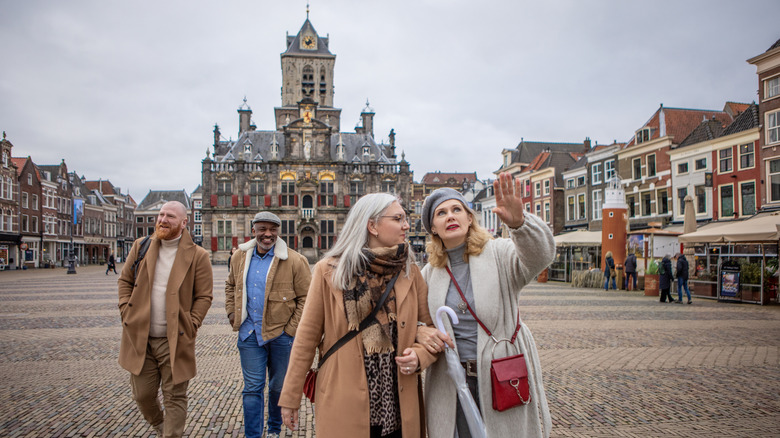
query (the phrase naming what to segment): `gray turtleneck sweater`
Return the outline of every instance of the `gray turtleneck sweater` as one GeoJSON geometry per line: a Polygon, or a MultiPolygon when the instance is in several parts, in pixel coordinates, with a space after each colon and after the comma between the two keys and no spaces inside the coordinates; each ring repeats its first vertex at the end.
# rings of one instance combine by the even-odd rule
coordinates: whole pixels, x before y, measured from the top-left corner
{"type": "MultiPolygon", "coordinates": [[[[477,322],[468,310],[462,305],[463,301],[454,284],[451,281],[446,297],[445,304],[456,312],[460,322],[453,326],[456,345],[461,361],[477,360],[477,340],[479,327],[477,322]]],[[[464,262],[464,256],[466,243],[446,251],[449,258],[451,271],[467,300],[469,306],[474,310],[475,308],[473,291],[468,263],[464,262]]]]}

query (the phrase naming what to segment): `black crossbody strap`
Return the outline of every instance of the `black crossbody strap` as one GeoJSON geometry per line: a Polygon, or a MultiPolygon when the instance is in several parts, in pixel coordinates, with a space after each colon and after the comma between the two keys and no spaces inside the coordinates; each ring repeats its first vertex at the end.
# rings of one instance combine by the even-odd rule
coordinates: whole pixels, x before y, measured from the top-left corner
{"type": "Polygon", "coordinates": [[[135,261],[132,266],[133,271],[134,283],[137,277],[137,268],[140,262],[142,261],[146,254],[150,245],[150,236],[146,236],[141,242],[139,246],[139,250],[135,261]]]}
{"type": "Polygon", "coordinates": [[[383,295],[380,298],[372,312],[361,322],[358,329],[350,331],[335,343],[319,360],[318,367],[321,367],[325,360],[333,354],[337,350],[353,338],[360,332],[377,321],[375,317],[378,311],[384,304],[397,279],[400,274],[400,271],[390,280],[383,295]]]}

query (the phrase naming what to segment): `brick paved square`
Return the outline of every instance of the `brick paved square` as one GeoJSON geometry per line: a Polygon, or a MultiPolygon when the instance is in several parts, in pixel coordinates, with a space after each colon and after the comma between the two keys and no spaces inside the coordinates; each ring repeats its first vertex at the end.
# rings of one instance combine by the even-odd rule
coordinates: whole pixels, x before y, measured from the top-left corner
{"type": "MultiPolygon", "coordinates": [[[[567,284],[552,282],[527,286],[521,299],[523,318],[534,333],[540,352],[553,422],[552,437],[712,437],[768,437],[780,434],[780,306],[730,304],[698,299],[691,305],[664,304],[635,292],[574,289],[567,284]]],[[[79,267],[77,275],[66,275],[65,269],[0,272],[0,437],[141,437],[152,436],[130,397],[129,376],[116,364],[120,334],[115,275],[106,276],[101,266],[79,267]]],[[[235,338],[224,315],[224,281],[228,272],[225,266],[214,266],[215,295],[213,305],[197,337],[198,375],[190,384],[189,416],[185,435],[192,437],[243,437],[241,403],[242,380],[235,338]]],[[[313,437],[311,405],[304,403],[302,430],[290,436],[313,437]]]]}

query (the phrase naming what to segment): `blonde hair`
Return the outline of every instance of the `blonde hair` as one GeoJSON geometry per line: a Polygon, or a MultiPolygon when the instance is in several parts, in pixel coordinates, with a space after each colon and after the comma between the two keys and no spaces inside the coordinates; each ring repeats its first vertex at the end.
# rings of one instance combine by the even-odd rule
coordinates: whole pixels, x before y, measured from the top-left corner
{"type": "MultiPolygon", "coordinates": [[[[464,260],[467,264],[469,256],[476,256],[482,253],[487,242],[493,239],[489,232],[478,224],[477,215],[472,209],[464,205],[466,210],[473,220],[467,231],[466,242],[466,247],[464,253],[464,260]]],[[[432,234],[429,241],[426,246],[426,250],[429,256],[429,262],[433,267],[440,268],[445,267],[447,263],[448,257],[446,250],[441,239],[438,235],[432,234]]]]}

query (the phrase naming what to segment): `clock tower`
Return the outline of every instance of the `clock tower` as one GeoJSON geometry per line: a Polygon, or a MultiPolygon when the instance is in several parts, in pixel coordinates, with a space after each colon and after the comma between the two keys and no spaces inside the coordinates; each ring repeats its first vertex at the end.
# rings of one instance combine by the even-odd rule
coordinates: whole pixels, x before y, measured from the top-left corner
{"type": "Polygon", "coordinates": [[[340,109],[333,108],[333,80],[335,60],[336,56],[329,51],[329,37],[320,37],[307,17],[299,32],[294,36],[287,35],[286,51],[281,54],[282,80],[282,106],[275,109],[277,130],[282,128],[288,121],[303,117],[298,105],[303,101],[312,102],[317,106],[317,118],[337,130],[339,129],[340,109]]]}

